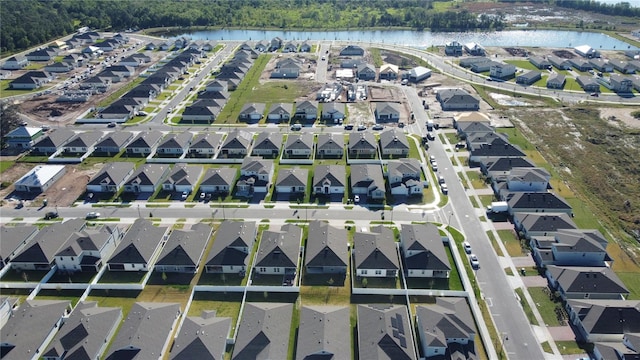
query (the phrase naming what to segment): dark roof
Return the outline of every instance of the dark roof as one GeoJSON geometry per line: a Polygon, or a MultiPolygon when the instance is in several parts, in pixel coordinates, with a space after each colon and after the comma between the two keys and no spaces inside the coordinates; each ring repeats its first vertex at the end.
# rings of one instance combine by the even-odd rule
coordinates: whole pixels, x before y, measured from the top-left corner
{"type": "Polygon", "coordinates": [[[418,329],[419,335],[427,344],[427,346],[446,347],[449,341],[455,341],[458,339],[471,339],[473,342],[477,332],[474,320],[469,307],[465,298],[452,298],[436,297],[436,304],[422,305],[416,307],[416,316],[419,321],[418,329]]]}
{"type": "Polygon", "coordinates": [[[452,270],[442,241],[442,237],[435,225],[429,223],[427,224],[402,224],[401,231],[401,238],[403,243],[405,256],[405,261],[407,269],[447,270],[452,270]],[[411,256],[407,256],[407,251],[419,251],[419,253],[411,256]]]}
{"type": "Polygon", "coordinates": [[[1,352],[3,360],[20,360],[32,358],[36,351],[43,343],[46,339],[47,335],[53,330],[54,326],[61,318],[70,305],[70,301],[62,300],[25,300],[18,309],[13,311],[12,315],[8,319],[5,325],[1,328],[0,337],[2,339],[1,352]]]}
{"type": "Polygon", "coordinates": [[[532,208],[543,210],[571,210],[571,206],[562,197],[550,192],[518,192],[512,193],[512,197],[507,200],[510,208],[514,211],[518,211],[518,209],[534,209],[532,208]]]}
{"type": "Polygon", "coordinates": [[[117,335],[110,347],[110,352],[106,359],[112,360],[135,359],[152,359],[156,359],[162,356],[161,352],[171,334],[173,325],[180,313],[180,304],[176,303],[146,302],[135,302],[131,308],[124,321],[120,327],[117,335]]]}
{"type": "Polygon", "coordinates": [[[245,131],[241,130],[234,130],[228,134],[221,148],[234,149],[248,149],[249,145],[251,144],[252,138],[251,134],[245,131]]]}
{"type": "Polygon", "coordinates": [[[103,132],[99,131],[89,131],[87,132],[79,133],[63,146],[66,147],[89,147],[93,145],[103,136],[103,132]]]}
{"type": "Polygon", "coordinates": [[[509,171],[514,168],[528,168],[535,167],[535,164],[525,157],[501,157],[497,158],[489,158],[488,161],[484,162],[488,172],[502,172],[509,171]]]}
{"type": "Polygon", "coordinates": [[[177,229],[172,231],[155,265],[176,266],[197,266],[212,233],[212,229],[210,225],[203,223],[199,223],[191,226],[190,230],[181,230],[177,229]]]}
{"type": "Polygon", "coordinates": [[[362,132],[353,132],[349,134],[349,140],[348,147],[350,151],[360,149],[373,150],[377,149],[375,137],[372,132],[366,131],[362,132]]]}
{"type": "Polygon", "coordinates": [[[317,140],[317,147],[318,151],[323,149],[330,150],[334,150],[338,149],[342,151],[344,148],[344,138],[342,134],[338,134],[334,135],[333,133],[323,133],[318,135],[317,140]]]}
{"type": "Polygon", "coordinates": [[[203,171],[203,166],[197,165],[189,165],[185,163],[178,163],[173,167],[168,175],[163,182],[163,184],[180,185],[195,185],[203,171]]]}
{"type": "Polygon", "coordinates": [[[628,294],[629,291],[624,284],[614,272],[609,267],[577,267],[548,265],[547,270],[551,276],[567,294],[572,293],[609,294],[628,294]]]}
{"type": "Polygon", "coordinates": [[[313,187],[322,186],[327,183],[331,186],[346,186],[346,170],[344,165],[318,165],[314,168],[313,183],[313,187]]]}
{"type": "Polygon", "coordinates": [[[86,251],[101,251],[104,246],[111,237],[114,232],[114,225],[108,224],[110,225],[102,225],[96,228],[85,229],[73,233],[66,242],[56,254],[55,256],[77,256],[86,251]]]}
{"type": "Polygon", "coordinates": [[[19,226],[0,226],[0,239],[2,239],[2,246],[0,246],[0,262],[7,261],[13,252],[21,246],[30,242],[33,237],[37,232],[39,228],[33,225],[23,225],[19,226]]]}
{"type": "Polygon", "coordinates": [[[383,150],[388,149],[406,149],[408,152],[409,146],[408,139],[404,133],[400,129],[392,128],[387,130],[380,133],[380,145],[383,150]]]}
{"type": "Polygon", "coordinates": [[[201,181],[200,185],[217,186],[232,186],[236,177],[238,174],[237,168],[223,167],[225,168],[209,168],[206,172],[201,181]]]}
{"type": "Polygon", "coordinates": [[[240,266],[248,264],[248,253],[235,248],[249,248],[250,252],[255,240],[256,230],[256,226],[255,222],[245,221],[238,221],[224,220],[216,232],[215,240],[209,253],[206,265],[238,265],[240,266]]]}
{"type": "Polygon", "coordinates": [[[282,134],[266,131],[258,133],[253,149],[268,150],[272,150],[277,151],[280,149],[282,142],[282,134]]]}
{"type": "Polygon", "coordinates": [[[53,224],[42,228],[36,235],[18,255],[10,261],[13,263],[25,263],[30,264],[34,263],[47,264],[51,264],[54,260],[55,255],[66,242],[73,233],[82,229],[87,225],[84,219],[76,218],[65,222],[53,224]]]}
{"type": "Polygon", "coordinates": [[[341,266],[346,267],[348,262],[348,253],[347,249],[348,243],[348,234],[345,228],[334,227],[325,222],[314,220],[309,224],[308,239],[306,243],[305,266],[309,267],[328,266],[336,267],[341,266]]]}
{"type": "Polygon", "coordinates": [[[155,130],[151,130],[153,131],[143,132],[139,133],[136,137],[126,148],[149,148],[156,144],[163,136],[162,132],[155,130]]]}
{"type": "Polygon", "coordinates": [[[417,359],[409,316],[406,306],[402,305],[382,304],[357,304],[358,332],[358,347],[360,359],[375,360],[381,359],[398,360],[413,360],[417,359]]]}
{"type": "Polygon", "coordinates": [[[303,133],[299,134],[292,134],[288,135],[287,140],[285,145],[285,149],[290,150],[309,150],[310,152],[313,147],[314,137],[313,133],[303,133]]]}
{"type": "Polygon", "coordinates": [[[165,137],[161,141],[158,146],[158,148],[172,149],[183,149],[187,148],[193,136],[191,132],[186,131],[181,133],[175,134],[176,133],[169,134],[165,137]]]}
{"type": "Polygon", "coordinates": [[[247,303],[245,305],[241,320],[239,324],[238,334],[236,339],[232,358],[233,360],[266,359],[286,359],[289,345],[289,337],[293,307],[291,303],[247,303]]]}
{"type": "Polygon", "coordinates": [[[114,162],[106,164],[89,182],[88,185],[116,185],[121,183],[134,169],[135,164],[131,162],[114,162]]]}
{"type": "Polygon", "coordinates": [[[569,299],[567,301],[573,311],[578,315],[583,327],[588,334],[600,334],[611,335],[616,334],[621,336],[626,333],[640,333],[640,301],[636,300],[577,300],[569,299]]]}
{"type": "Polygon", "coordinates": [[[255,267],[282,267],[295,268],[297,267],[300,245],[302,234],[302,230],[299,226],[291,224],[286,224],[281,226],[279,231],[266,230],[262,232],[262,236],[257,254],[255,260],[255,267]]]}
{"type": "Polygon", "coordinates": [[[382,269],[399,270],[399,262],[396,249],[393,231],[387,227],[381,226],[377,226],[367,233],[361,232],[355,232],[353,238],[354,250],[354,257],[356,269],[382,269]]]}
{"type": "Polygon", "coordinates": [[[196,135],[192,142],[190,146],[191,149],[216,149],[220,144],[222,139],[222,135],[217,133],[203,133],[196,135]]]}
{"type": "Polygon", "coordinates": [[[96,144],[95,148],[106,147],[116,147],[120,149],[132,138],[132,133],[127,131],[117,131],[112,133],[107,134],[103,139],[96,144]]]}
{"type": "Polygon", "coordinates": [[[189,360],[193,359],[206,360],[218,360],[224,358],[227,337],[231,329],[231,318],[225,317],[215,317],[215,311],[204,312],[200,317],[191,316],[186,317],[174,342],[171,352],[170,360],[189,360]]]}
{"type": "Polygon", "coordinates": [[[487,157],[485,156],[502,157],[523,157],[527,155],[517,147],[505,141],[498,138],[490,144],[484,143],[477,146],[473,146],[470,151],[470,155],[476,157],[480,156],[487,157]]]}
{"type": "Polygon", "coordinates": [[[131,226],[109,260],[108,264],[148,264],[152,255],[160,244],[167,231],[168,227],[159,227],[153,226],[152,222],[146,219],[138,218],[131,226]]]}
{"type": "Polygon", "coordinates": [[[44,357],[51,357],[69,359],[97,359],[101,353],[105,342],[109,340],[114,333],[116,328],[119,324],[122,317],[122,310],[118,307],[98,307],[96,302],[80,302],[76,307],[71,314],[42,355],[44,357]]]}
{"type": "Polygon", "coordinates": [[[519,220],[523,227],[528,232],[553,232],[562,229],[575,229],[577,226],[566,213],[554,213],[550,212],[546,213],[518,212],[514,212],[514,218],[519,220]]]}
{"type": "Polygon", "coordinates": [[[276,184],[276,186],[290,186],[288,187],[297,186],[307,186],[308,176],[308,169],[296,168],[279,168],[276,184]]]}
{"type": "Polygon", "coordinates": [[[135,184],[142,185],[157,185],[163,178],[167,174],[168,170],[168,165],[164,164],[152,163],[145,163],[138,167],[134,172],[127,180],[124,185],[131,185],[135,184]]]}
{"type": "Polygon", "coordinates": [[[351,350],[350,337],[344,335],[350,332],[349,322],[350,310],[348,306],[303,306],[300,311],[300,320],[298,334],[298,340],[296,350],[296,360],[326,360],[351,359],[351,350]]]}
{"type": "Polygon", "coordinates": [[[48,135],[37,142],[34,146],[36,148],[40,148],[44,147],[51,148],[57,148],[62,146],[75,135],[75,132],[65,129],[56,129],[48,135]]]}

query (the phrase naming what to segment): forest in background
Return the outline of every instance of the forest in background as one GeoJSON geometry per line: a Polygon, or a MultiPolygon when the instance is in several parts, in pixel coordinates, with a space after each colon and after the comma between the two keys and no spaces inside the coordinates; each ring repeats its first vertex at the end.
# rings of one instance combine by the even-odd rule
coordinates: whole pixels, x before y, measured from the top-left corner
{"type": "MultiPolygon", "coordinates": [[[[478,15],[457,7],[449,1],[423,0],[240,0],[151,0],[147,1],[131,0],[108,1],[102,0],[7,0],[0,7],[0,51],[11,53],[41,44],[71,33],[81,26],[87,26],[93,29],[119,31],[148,28],[204,26],[233,28],[328,29],[349,29],[402,27],[420,30],[443,31],[502,30],[505,26],[504,16],[500,13],[478,15]]],[[[627,4],[606,5],[586,0],[540,0],[551,5],[595,12],[610,15],[640,16],[640,8],[632,8],[627,4]]],[[[497,0],[508,3],[525,3],[520,0],[497,0]]]]}

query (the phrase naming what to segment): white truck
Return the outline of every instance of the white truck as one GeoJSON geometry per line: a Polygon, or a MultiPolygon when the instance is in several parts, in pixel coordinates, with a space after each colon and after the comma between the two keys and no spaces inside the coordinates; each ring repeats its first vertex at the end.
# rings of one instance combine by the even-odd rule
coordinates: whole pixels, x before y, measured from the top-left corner
{"type": "Polygon", "coordinates": [[[491,205],[487,206],[487,213],[502,213],[507,211],[508,209],[508,203],[505,201],[501,201],[497,202],[492,202],[491,205]]]}

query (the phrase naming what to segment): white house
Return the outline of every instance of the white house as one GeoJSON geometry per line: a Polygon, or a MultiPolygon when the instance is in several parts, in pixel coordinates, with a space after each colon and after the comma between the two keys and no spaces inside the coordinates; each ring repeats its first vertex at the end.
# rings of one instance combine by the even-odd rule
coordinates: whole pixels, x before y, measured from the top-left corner
{"type": "Polygon", "coordinates": [[[64,165],[38,165],[15,182],[15,190],[19,192],[23,192],[40,193],[45,191],[57,181],[66,173],[66,169],[64,165]]]}
{"type": "Polygon", "coordinates": [[[103,263],[110,257],[124,234],[118,226],[109,225],[105,225],[95,229],[86,228],[81,231],[73,233],[55,256],[55,262],[59,271],[66,272],[76,272],[80,271],[97,272],[101,268],[103,263]]]}

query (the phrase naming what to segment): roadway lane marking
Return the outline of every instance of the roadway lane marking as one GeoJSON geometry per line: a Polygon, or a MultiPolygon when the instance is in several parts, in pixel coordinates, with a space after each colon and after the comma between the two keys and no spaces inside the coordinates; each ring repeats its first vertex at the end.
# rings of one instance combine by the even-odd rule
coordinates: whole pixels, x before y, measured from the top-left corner
{"type": "Polygon", "coordinates": [[[490,308],[491,307],[493,306],[492,299],[493,298],[488,297],[486,298],[485,299],[485,300],[490,308]]]}

